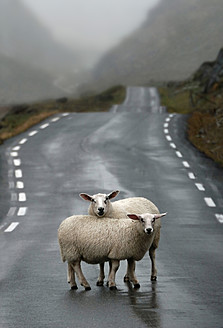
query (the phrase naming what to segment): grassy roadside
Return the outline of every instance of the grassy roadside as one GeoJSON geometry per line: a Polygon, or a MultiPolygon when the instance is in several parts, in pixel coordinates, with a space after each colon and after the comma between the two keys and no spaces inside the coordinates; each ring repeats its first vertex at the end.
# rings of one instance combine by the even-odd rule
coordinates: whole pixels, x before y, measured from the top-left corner
{"type": "Polygon", "coordinates": [[[123,102],[125,98],[126,92],[125,87],[121,86],[115,86],[97,95],[83,97],[79,99],[74,99],[62,98],[55,100],[51,100],[22,105],[12,106],[7,109],[8,113],[3,118],[0,122],[0,144],[4,142],[4,140],[8,139],[25,131],[34,125],[42,121],[48,117],[57,113],[66,112],[91,112],[106,111],[114,104],[119,104],[123,102]]]}
{"type": "Polygon", "coordinates": [[[187,136],[193,145],[223,167],[223,87],[221,83],[216,83],[208,93],[204,93],[201,85],[193,80],[179,83],[170,83],[165,86],[159,88],[162,105],[167,107],[167,111],[185,114],[190,114],[188,122],[187,136]]]}

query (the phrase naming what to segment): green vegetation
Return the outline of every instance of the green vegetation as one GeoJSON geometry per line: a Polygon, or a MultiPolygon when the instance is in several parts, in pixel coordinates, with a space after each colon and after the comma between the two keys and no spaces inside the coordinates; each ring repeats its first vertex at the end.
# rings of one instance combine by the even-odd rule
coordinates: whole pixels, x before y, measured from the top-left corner
{"type": "Polygon", "coordinates": [[[162,105],[166,106],[168,111],[184,114],[190,114],[188,122],[188,138],[194,146],[218,163],[223,167],[223,81],[221,80],[214,84],[206,94],[204,91],[204,85],[196,83],[194,80],[178,83],[170,83],[165,86],[160,87],[159,89],[162,105]]]}
{"type": "Polygon", "coordinates": [[[61,112],[91,112],[106,111],[114,104],[119,104],[123,102],[125,98],[126,92],[125,88],[122,86],[115,86],[97,95],[86,96],[79,99],[69,99],[64,97],[59,99],[29,104],[14,106],[8,109],[8,114],[1,120],[0,125],[0,143],[7,139],[27,130],[32,126],[52,115],[61,112]]]}

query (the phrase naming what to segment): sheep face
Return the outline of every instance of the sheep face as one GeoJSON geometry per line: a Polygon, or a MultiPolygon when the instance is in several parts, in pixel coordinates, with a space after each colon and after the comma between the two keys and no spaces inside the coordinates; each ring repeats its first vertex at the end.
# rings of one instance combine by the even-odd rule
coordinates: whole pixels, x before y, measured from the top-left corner
{"type": "Polygon", "coordinates": [[[131,219],[140,221],[143,227],[143,231],[147,234],[149,235],[153,233],[154,229],[154,224],[156,219],[161,218],[161,217],[166,215],[168,213],[155,214],[146,213],[138,215],[136,214],[127,214],[127,216],[131,219]]]}
{"type": "Polygon", "coordinates": [[[105,216],[110,210],[111,205],[112,207],[110,200],[114,198],[118,195],[119,191],[117,190],[118,191],[114,191],[109,194],[103,194],[99,193],[94,195],[90,195],[83,193],[80,194],[80,197],[87,201],[91,202],[90,209],[90,213],[91,215],[95,215],[101,218],[105,216]]]}

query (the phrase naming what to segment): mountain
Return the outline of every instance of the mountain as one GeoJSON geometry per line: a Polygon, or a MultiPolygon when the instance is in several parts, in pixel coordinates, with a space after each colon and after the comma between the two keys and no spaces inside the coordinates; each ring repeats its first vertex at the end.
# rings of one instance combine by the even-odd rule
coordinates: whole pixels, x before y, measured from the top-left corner
{"type": "Polygon", "coordinates": [[[118,45],[102,57],[92,72],[92,82],[99,88],[105,88],[113,84],[136,85],[150,83],[152,80],[157,81],[180,80],[187,78],[193,73],[202,62],[213,60],[222,44],[223,40],[222,36],[223,24],[223,0],[161,0],[153,10],[149,12],[147,18],[140,28],[118,45]]]}
{"type": "Polygon", "coordinates": [[[50,31],[42,24],[31,10],[27,8],[21,0],[0,0],[0,100],[0,104],[17,103],[60,96],[64,93],[56,81],[61,80],[66,74],[70,77],[75,69],[79,66],[81,59],[79,54],[56,41],[50,31]]]}

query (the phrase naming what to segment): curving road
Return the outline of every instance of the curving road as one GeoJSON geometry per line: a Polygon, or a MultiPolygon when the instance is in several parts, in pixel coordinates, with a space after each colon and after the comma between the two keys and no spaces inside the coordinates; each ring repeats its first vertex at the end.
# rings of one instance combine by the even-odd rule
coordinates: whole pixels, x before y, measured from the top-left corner
{"type": "Polygon", "coordinates": [[[0,328],[17,327],[75,327],[79,328],[94,327],[136,327],[171,328],[186,327],[219,328],[223,326],[222,300],[223,292],[223,181],[222,170],[193,148],[185,138],[186,119],[179,115],[169,115],[160,105],[157,91],[153,88],[130,87],[127,92],[126,101],[120,106],[114,106],[109,113],[64,114],[55,116],[34,127],[25,133],[6,142],[0,149],[0,173],[1,177],[0,196],[1,215],[0,220],[0,310],[0,328]],[[114,189],[121,189],[120,197],[143,196],[154,201],[161,211],[167,211],[168,215],[163,220],[160,245],[157,254],[158,282],[150,282],[150,267],[148,255],[137,264],[137,275],[142,287],[137,291],[123,281],[126,265],[123,261],[117,275],[117,291],[111,292],[105,287],[95,287],[98,271],[97,266],[83,264],[83,270],[93,289],[86,293],[80,285],[78,291],[70,291],[66,281],[66,265],[61,262],[57,241],[57,228],[64,218],[74,213],[87,213],[87,204],[77,196],[80,192],[95,193],[100,191],[108,193],[114,189]]]}

